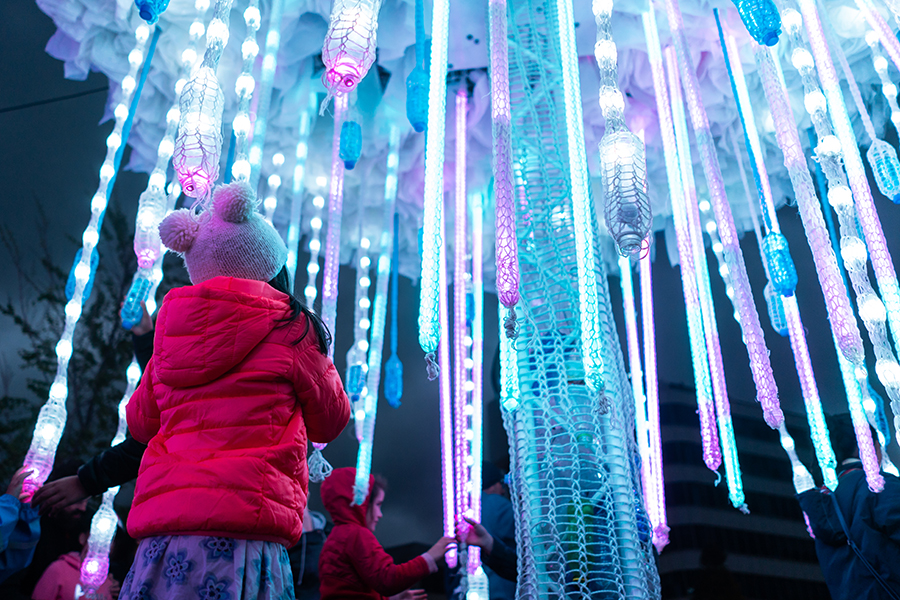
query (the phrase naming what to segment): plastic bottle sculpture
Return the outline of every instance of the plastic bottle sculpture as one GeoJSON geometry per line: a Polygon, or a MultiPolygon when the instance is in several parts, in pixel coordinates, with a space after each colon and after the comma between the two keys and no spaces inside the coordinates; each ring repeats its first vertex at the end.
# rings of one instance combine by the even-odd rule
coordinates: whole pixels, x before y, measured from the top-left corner
{"type": "Polygon", "coordinates": [[[781,19],[777,8],[772,0],[733,0],[741,19],[752,38],[758,43],[765,46],[774,46],[778,41],[781,30],[781,19]]]}
{"type": "Polygon", "coordinates": [[[605,133],[600,145],[601,173],[606,199],[604,215],[611,236],[615,239],[620,253],[624,256],[635,256],[640,252],[642,241],[649,235],[650,221],[650,212],[649,201],[646,190],[646,171],[644,151],[644,145],[636,135],[624,128],[617,131],[605,133]]]}
{"type": "MultiPolygon", "coordinates": [[[[78,249],[76,253],[72,268],[70,270],[65,289],[67,300],[72,300],[77,283],[79,267],[82,261],[83,249],[78,249]]],[[[90,268],[81,298],[88,298],[90,295],[99,259],[99,255],[96,250],[92,250],[90,258],[90,268]]]]}
{"type": "Polygon", "coordinates": [[[65,404],[66,391],[64,384],[61,390],[56,383],[50,388],[50,399],[40,410],[34,432],[33,438],[25,459],[24,464],[33,470],[32,474],[27,477],[23,485],[23,491],[30,496],[43,485],[52,470],[56,451],[66,423],[67,415],[65,404]]]}
{"type": "Polygon", "coordinates": [[[122,326],[127,329],[131,329],[135,325],[141,321],[143,311],[141,305],[147,299],[152,283],[148,276],[138,271],[127,294],[122,308],[120,314],[122,321],[122,326]]]}
{"type": "Polygon", "coordinates": [[[377,40],[377,19],[381,6],[381,0],[336,0],[332,9],[329,27],[323,47],[322,58],[326,68],[322,81],[329,92],[322,104],[319,114],[323,114],[328,102],[333,95],[351,93],[367,74],[375,59],[377,40]]]}
{"type": "Polygon", "coordinates": [[[771,283],[767,283],[764,289],[764,295],[771,326],[781,336],[786,337],[789,333],[789,331],[783,304],[780,294],[776,293],[771,283]]]}
{"type": "Polygon", "coordinates": [[[781,234],[773,231],[767,234],[763,240],[763,250],[766,260],[771,284],[775,292],[784,296],[792,296],[797,284],[797,274],[789,250],[786,238],[781,234]]]}
{"type": "Polygon", "coordinates": [[[361,125],[356,121],[347,120],[342,124],[340,136],[340,156],[343,161],[346,169],[352,170],[356,165],[361,153],[361,125]]]}
{"type": "Polygon", "coordinates": [[[874,177],[877,185],[882,194],[896,204],[900,204],[900,161],[894,148],[883,140],[875,139],[867,151],[867,158],[873,170],[874,177]]]}
{"type": "Polygon", "coordinates": [[[140,196],[134,241],[134,248],[138,263],[138,267],[142,269],[150,269],[162,253],[162,247],[158,231],[159,222],[165,217],[167,201],[165,192],[161,189],[150,185],[140,196]]]}
{"type": "Polygon", "coordinates": [[[393,217],[393,250],[391,280],[391,355],[385,366],[385,379],[384,384],[385,396],[391,407],[398,409],[403,392],[403,365],[397,354],[398,342],[398,330],[397,319],[399,260],[399,214],[395,213],[393,217]]]}
{"type": "Polygon", "coordinates": [[[407,90],[406,107],[408,119],[414,130],[420,133],[425,131],[427,124],[429,81],[429,77],[425,67],[425,49],[424,12],[423,0],[416,0],[415,10],[416,40],[416,65],[410,73],[406,80],[407,90]]]}
{"type": "Polygon", "coordinates": [[[161,14],[167,9],[170,0],[135,0],[135,4],[139,11],[140,17],[145,20],[148,24],[154,24],[158,21],[161,14]]]}

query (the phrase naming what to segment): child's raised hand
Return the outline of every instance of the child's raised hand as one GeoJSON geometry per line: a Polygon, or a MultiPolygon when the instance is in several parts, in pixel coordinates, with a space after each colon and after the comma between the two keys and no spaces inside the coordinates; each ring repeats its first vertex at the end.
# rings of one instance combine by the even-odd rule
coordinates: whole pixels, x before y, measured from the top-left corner
{"type": "Polygon", "coordinates": [[[70,505],[85,499],[89,496],[77,475],[75,476],[64,477],[46,484],[35,493],[32,499],[32,504],[38,506],[40,515],[55,515],[62,509],[70,505]]]}
{"type": "Polygon", "coordinates": [[[150,332],[154,329],[154,323],[151,317],[144,301],[140,303],[142,311],[142,317],[140,321],[131,328],[132,333],[137,336],[143,335],[150,332]]]}
{"type": "Polygon", "coordinates": [[[456,545],[456,540],[454,537],[446,536],[439,539],[427,552],[436,562],[438,562],[443,559],[448,547],[456,545]]]}
{"type": "Polygon", "coordinates": [[[469,545],[477,546],[490,553],[493,547],[493,538],[483,525],[465,516],[463,518],[468,525],[459,524],[457,528],[456,535],[457,542],[464,542],[469,545]]]}
{"type": "Polygon", "coordinates": [[[15,472],[6,491],[6,494],[10,495],[21,501],[25,501],[27,494],[22,491],[24,480],[34,471],[31,468],[23,466],[15,472]]]}

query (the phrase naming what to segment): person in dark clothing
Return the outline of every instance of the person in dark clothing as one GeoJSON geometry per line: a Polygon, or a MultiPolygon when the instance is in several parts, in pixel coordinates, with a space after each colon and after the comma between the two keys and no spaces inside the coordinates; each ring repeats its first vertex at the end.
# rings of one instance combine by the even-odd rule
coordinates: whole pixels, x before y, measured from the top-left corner
{"type": "Polygon", "coordinates": [[[696,582],[690,600],[742,600],[743,597],[732,574],[725,566],[727,555],[724,550],[715,545],[706,545],[701,552],[700,561],[702,567],[698,574],[696,582]]]}
{"type": "Polygon", "coordinates": [[[303,530],[300,541],[288,551],[290,561],[294,579],[294,590],[296,600],[320,600],[318,563],[321,552],[330,528],[323,514],[311,511],[307,507],[303,520],[303,530]]]}
{"type": "MultiPolygon", "coordinates": [[[[516,551],[501,540],[493,537],[483,525],[466,517],[462,517],[470,526],[466,527],[460,526],[457,530],[457,542],[480,547],[482,551],[481,559],[484,566],[488,568],[497,576],[513,584],[513,591],[515,591],[515,583],[517,579],[517,556],[516,551]]],[[[489,583],[489,592],[495,587],[492,579],[489,583]]]]}
{"type": "MultiPolygon", "coordinates": [[[[109,448],[79,467],[77,473],[47,483],[34,494],[32,504],[38,507],[41,515],[55,516],[64,508],[93,496],[102,494],[110,488],[136,479],[146,445],[142,444],[127,434],[125,440],[118,444],[109,448]]],[[[141,321],[132,328],[132,341],[135,358],[143,371],[153,354],[153,322],[144,304],[142,303],[144,316],[141,321]]]]}
{"type": "MultiPolygon", "coordinates": [[[[515,520],[512,505],[506,495],[502,471],[491,462],[483,461],[482,469],[481,523],[494,540],[497,549],[492,551],[503,553],[505,549],[512,553],[514,565],[516,552],[515,529],[515,520]]],[[[495,570],[489,561],[485,558],[486,572],[488,577],[490,600],[514,600],[516,592],[516,577],[505,577],[495,570]]]]}
{"type": "Polygon", "coordinates": [[[833,494],[826,488],[808,490],[798,496],[800,506],[806,514],[815,537],[816,553],[833,600],[889,600],[894,597],[900,597],[900,479],[883,471],[884,489],[879,493],[870,492],[861,463],[852,422],[848,414],[829,418],[828,425],[833,446],[839,466],[839,483],[833,494]],[[893,596],[882,586],[851,547],[838,516],[835,498],[851,537],[865,559],[880,576],[886,586],[894,592],[893,596]]]}

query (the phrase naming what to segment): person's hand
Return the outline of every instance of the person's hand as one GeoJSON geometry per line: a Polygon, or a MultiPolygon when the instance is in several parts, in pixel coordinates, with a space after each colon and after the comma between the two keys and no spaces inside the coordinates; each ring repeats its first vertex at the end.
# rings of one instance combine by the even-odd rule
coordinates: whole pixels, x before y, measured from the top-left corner
{"type": "Polygon", "coordinates": [[[436,563],[443,559],[448,547],[452,545],[456,546],[456,540],[454,537],[446,536],[439,539],[427,552],[436,563]]]}
{"type": "Polygon", "coordinates": [[[110,576],[107,580],[110,582],[109,593],[112,600],[117,600],[119,596],[121,589],[121,584],[117,580],[110,576]]]}
{"type": "Polygon", "coordinates": [[[40,515],[55,515],[63,508],[90,497],[76,474],[47,483],[35,493],[31,503],[38,506],[40,515]]]}
{"type": "Polygon", "coordinates": [[[389,597],[388,600],[427,600],[428,596],[424,590],[407,590],[396,595],[389,597]]]}
{"type": "Polygon", "coordinates": [[[24,502],[27,498],[27,493],[23,492],[22,489],[25,479],[33,472],[33,469],[23,466],[15,472],[7,488],[6,493],[24,502]]]}
{"type": "Polygon", "coordinates": [[[131,332],[136,336],[140,336],[154,330],[154,323],[144,301],[140,303],[142,311],[142,317],[140,321],[131,328],[131,332]]]}
{"type": "Polygon", "coordinates": [[[457,527],[457,533],[456,538],[459,543],[464,542],[469,545],[478,546],[490,554],[493,548],[494,539],[482,524],[464,516],[463,518],[469,526],[461,525],[457,527]]]}

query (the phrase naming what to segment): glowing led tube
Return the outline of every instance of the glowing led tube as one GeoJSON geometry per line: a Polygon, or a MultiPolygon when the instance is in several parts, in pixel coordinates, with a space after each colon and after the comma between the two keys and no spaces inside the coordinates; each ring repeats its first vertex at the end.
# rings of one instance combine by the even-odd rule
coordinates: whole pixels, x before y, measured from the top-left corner
{"type": "MultiPolygon", "coordinates": [[[[339,155],[340,134],[343,118],[347,108],[347,98],[345,94],[335,98],[334,125],[330,190],[328,205],[328,226],[326,238],[325,264],[322,287],[322,314],[323,322],[331,333],[335,335],[339,269],[344,173],[344,165],[339,155]]],[[[333,356],[333,344],[329,350],[329,359],[333,356]]]]}
{"type": "Polygon", "coordinates": [[[669,531],[666,514],[659,407],[657,368],[653,306],[650,251],[641,256],[640,263],[641,312],[644,348],[645,384],[647,411],[647,423],[649,438],[649,463],[651,467],[650,487],[652,491],[651,514],[653,529],[653,542],[658,552],[662,551],[669,541],[668,537],[669,531]]]}
{"type": "Polygon", "coordinates": [[[358,454],[354,496],[354,503],[361,506],[368,494],[368,487],[377,410],[378,391],[380,383],[388,293],[388,286],[391,276],[391,259],[393,252],[393,243],[392,226],[397,194],[397,175],[399,163],[399,129],[394,125],[390,126],[387,165],[385,184],[384,223],[380,238],[380,250],[378,259],[375,301],[372,313],[371,338],[369,349],[365,391],[364,426],[358,454]]]}
{"type": "MultiPolygon", "coordinates": [[[[367,353],[370,348],[368,334],[371,324],[369,317],[369,290],[371,286],[370,271],[371,260],[368,255],[370,240],[362,236],[362,219],[360,219],[360,235],[359,246],[356,256],[356,266],[357,276],[354,301],[354,341],[346,355],[346,367],[345,386],[354,414],[356,434],[359,442],[363,442],[367,400],[369,395],[366,386],[367,364],[367,353]]],[[[365,481],[367,486],[367,475],[365,481]]]]}
{"type": "Polygon", "coordinates": [[[424,187],[423,230],[420,293],[420,308],[418,322],[420,347],[426,354],[426,362],[429,380],[436,379],[438,367],[434,359],[442,331],[439,325],[439,264],[443,245],[442,212],[446,106],[446,82],[449,33],[449,0],[435,0],[433,10],[428,117],[424,187]]]}
{"type": "Polygon", "coordinates": [[[238,108],[232,124],[234,135],[234,162],[232,166],[232,175],[235,180],[250,181],[251,167],[248,158],[249,139],[252,128],[250,116],[250,101],[256,86],[256,82],[252,74],[259,48],[256,38],[260,25],[261,17],[259,9],[259,0],[250,0],[248,8],[243,13],[246,30],[245,40],[241,47],[243,60],[241,73],[236,81],[235,89],[238,99],[238,108]]]}
{"type": "Polygon", "coordinates": [[[667,12],[675,46],[690,115],[715,214],[726,262],[732,275],[735,292],[735,304],[739,313],[743,337],[750,359],[750,365],[757,391],[757,400],[761,404],[766,422],[772,428],[777,428],[783,418],[768,352],[753,298],[730,207],[726,194],[706,111],[699,93],[699,84],[687,44],[681,13],[677,0],[666,0],[667,12]]]}
{"type": "Polygon", "coordinates": [[[507,31],[507,0],[490,0],[489,7],[491,62],[490,66],[492,131],[493,135],[493,164],[495,207],[495,247],[497,292],[501,302],[508,312],[504,320],[506,336],[516,337],[516,325],[515,306],[519,299],[519,273],[512,160],[511,125],[507,31]]]}
{"type": "Polygon", "coordinates": [[[708,359],[701,317],[701,311],[693,257],[693,247],[687,223],[684,205],[684,191],[667,86],[654,11],[651,7],[649,12],[642,14],[658,112],[675,228],[692,359],[700,422],[704,464],[715,472],[721,464],[721,455],[715,421],[715,409],[713,404],[708,359]]]}
{"type": "Polygon", "coordinates": [[[322,218],[321,220],[322,210],[325,205],[325,199],[320,195],[316,195],[313,199],[314,214],[310,219],[310,225],[311,233],[309,243],[310,257],[307,266],[307,284],[304,289],[304,294],[307,307],[313,308],[318,292],[316,285],[316,280],[320,269],[319,260],[319,256],[321,249],[321,238],[322,218]]]}
{"type": "Polygon", "coordinates": [[[873,65],[882,83],[882,92],[889,104],[891,112],[891,120],[896,128],[900,128],[900,106],[897,101],[897,87],[890,79],[888,75],[888,64],[881,51],[878,35],[874,32],[867,32],[865,38],[872,51],[873,65]]]}
{"type": "Polygon", "coordinates": [[[280,46],[281,36],[280,32],[283,12],[284,0],[272,0],[269,13],[269,24],[265,40],[265,51],[262,63],[259,85],[259,89],[254,126],[254,132],[249,157],[251,168],[250,182],[253,189],[257,188],[261,170],[263,151],[267,132],[268,114],[270,106],[278,53],[280,46]]]}
{"type": "MultiPolygon", "coordinates": [[[[441,452],[442,460],[442,485],[444,501],[444,536],[455,536],[456,519],[459,515],[456,510],[455,469],[455,457],[453,445],[455,425],[452,403],[450,359],[450,350],[448,336],[444,335],[438,339],[438,358],[440,365],[438,370],[440,394],[441,452]]],[[[447,298],[446,245],[441,244],[437,251],[439,261],[438,268],[438,314],[440,331],[448,331],[449,327],[448,303],[447,298]]],[[[449,549],[445,555],[448,566],[452,568],[456,565],[457,558],[456,549],[449,549]]],[[[443,239],[443,224],[438,234],[443,239]]],[[[434,130],[429,127],[429,132],[434,130]]]]}
{"type": "Polygon", "coordinates": [[[281,178],[277,171],[284,163],[284,155],[279,152],[273,155],[272,160],[273,171],[267,179],[268,188],[268,192],[263,202],[265,218],[271,225],[278,202],[278,191],[282,182],[281,178]]]}
{"type": "Polygon", "coordinates": [[[306,109],[301,111],[295,156],[296,160],[293,172],[290,215],[287,236],[288,255],[286,264],[293,284],[296,280],[295,276],[298,258],[298,249],[300,240],[302,207],[303,203],[305,167],[309,149],[308,143],[312,117],[315,111],[316,99],[316,94],[307,92],[309,103],[306,109]]]}
{"type": "Polygon", "coordinates": [[[563,97],[565,113],[569,175],[571,186],[577,274],[578,280],[580,329],[585,380],[588,387],[593,393],[602,393],[604,389],[603,374],[603,359],[601,349],[599,325],[599,302],[596,277],[593,223],[593,208],[591,200],[584,142],[584,129],[578,68],[578,55],[575,44],[573,8],[571,2],[556,0],[562,63],[563,97]]]}
{"type": "MultiPolygon", "coordinates": [[[[880,14],[872,5],[868,0],[856,0],[856,3],[866,20],[878,36],[878,38],[889,54],[896,67],[900,70],[900,41],[880,14]]],[[[803,5],[801,2],[801,11],[806,19],[807,13],[803,9],[803,5]]]]}
{"type": "Polygon", "coordinates": [[[103,219],[130,129],[130,125],[140,97],[140,92],[147,75],[160,30],[156,27],[145,61],[144,54],[150,35],[150,27],[142,23],[135,30],[135,46],[128,56],[130,68],[121,85],[121,98],[114,111],[115,125],[106,142],[107,152],[99,173],[98,188],[91,200],[91,218],[82,236],[81,258],[73,267],[75,285],[72,296],[65,307],[65,324],[60,339],[56,345],[57,368],[47,402],[40,408],[31,443],[23,464],[33,471],[24,481],[23,489],[28,499],[43,485],[52,470],[56,451],[66,423],[67,375],[68,364],[73,351],[74,330],[81,316],[83,306],[87,299],[84,293],[88,281],[93,278],[92,256],[95,252],[103,219]],[[139,83],[136,78],[138,69],[144,64],[139,83]]]}
{"type": "Polygon", "coordinates": [[[393,252],[391,282],[391,339],[390,343],[391,355],[385,365],[385,381],[384,385],[386,399],[393,408],[398,408],[403,394],[403,365],[397,354],[398,344],[398,303],[399,253],[399,214],[395,211],[393,218],[393,252]]]}
{"type": "MultiPolygon", "coordinates": [[[[474,311],[471,327],[472,340],[471,353],[471,421],[474,434],[472,441],[471,454],[473,462],[471,466],[471,491],[470,510],[473,520],[481,522],[482,465],[483,455],[483,343],[484,339],[483,322],[483,308],[484,304],[483,287],[483,201],[481,193],[473,194],[471,203],[472,223],[471,276],[474,311]]],[[[480,550],[474,547],[470,553],[470,570],[480,562],[480,550]]]]}

